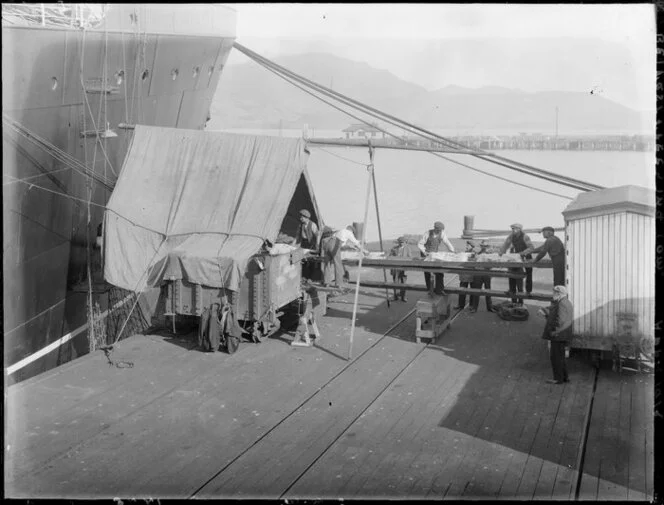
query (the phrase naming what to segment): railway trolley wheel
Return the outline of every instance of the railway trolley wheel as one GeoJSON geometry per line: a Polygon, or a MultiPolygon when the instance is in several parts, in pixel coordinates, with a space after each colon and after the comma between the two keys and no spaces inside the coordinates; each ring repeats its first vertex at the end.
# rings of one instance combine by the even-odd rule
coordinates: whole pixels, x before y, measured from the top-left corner
{"type": "Polygon", "coordinates": [[[239,346],[240,340],[238,337],[231,335],[226,335],[225,340],[226,338],[226,347],[228,354],[233,354],[238,350],[239,346]]]}

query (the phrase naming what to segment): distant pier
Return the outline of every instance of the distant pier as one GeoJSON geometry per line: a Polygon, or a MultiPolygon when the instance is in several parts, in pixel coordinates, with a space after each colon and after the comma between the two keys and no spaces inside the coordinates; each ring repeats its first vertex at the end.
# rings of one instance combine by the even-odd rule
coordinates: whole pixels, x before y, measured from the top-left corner
{"type": "MultiPolygon", "coordinates": [[[[450,140],[470,149],[497,150],[540,150],[595,151],[639,151],[643,152],[655,150],[655,138],[642,135],[557,136],[549,136],[534,134],[522,134],[509,136],[464,136],[446,137],[450,140]]],[[[375,147],[414,147],[422,149],[443,149],[450,147],[444,143],[425,139],[418,136],[402,136],[397,139],[388,137],[382,138],[371,137],[331,138],[308,137],[314,143],[335,145],[360,146],[365,145],[369,139],[375,147]]]]}

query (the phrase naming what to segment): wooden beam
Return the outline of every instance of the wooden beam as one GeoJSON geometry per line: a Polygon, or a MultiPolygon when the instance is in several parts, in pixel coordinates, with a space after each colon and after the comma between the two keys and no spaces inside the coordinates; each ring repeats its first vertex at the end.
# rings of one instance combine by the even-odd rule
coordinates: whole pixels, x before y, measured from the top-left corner
{"type": "MultiPolygon", "coordinates": [[[[509,291],[487,290],[469,288],[445,287],[445,292],[449,294],[461,294],[487,296],[506,298],[512,298],[527,299],[543,301],[552,301],[552,296],[539,293],[534,293],[528,294],[524,292],[520,292],[514,293],[509,291]]],[[[429,290],[423,285],[392,283],[385,283],[378,281],[361,281],[359,285],[363,287],[374,288],[403,289],[411,291],[420,291],[425,292],[429,290]]]]}
{"type": "MultiPolygon", "coordinates": [[[[421,147],[398,144],[391,144],[375,143],[375,140],[371,145],[375,148],[395,149],[404,150],[435,152],[454,154],[477,154],[477,151],[461,148],[460,149],[440,147],[421,147]]],[[[369,147],[369,142],[360,140],[356,142],[340,139],[305,139],[305,141],[312,146],[322,145],[345,147],[369,147]]]]}
{"type": "MultiPolygon", "coordinates": [[[[457,269],[449,271],[456,271],[467,270],[471,272],[475,272],[479,270],[483,275],[487,275],[487,269],[497,269],[542,268],[552,268],[552,263],[548,261],[512,263],[482,262],[468,261],[464,262],[444,261],[426,261],[419,259],[410,260],[388,259],[374,259],[364,258],[362,262],[362,267],[391,268],[409,270],[423,270],[441,271],[441,269],[457,269]]],[[[342,263],[353,267],[358,265],[358,259],[343,259],[342,263]]]]}

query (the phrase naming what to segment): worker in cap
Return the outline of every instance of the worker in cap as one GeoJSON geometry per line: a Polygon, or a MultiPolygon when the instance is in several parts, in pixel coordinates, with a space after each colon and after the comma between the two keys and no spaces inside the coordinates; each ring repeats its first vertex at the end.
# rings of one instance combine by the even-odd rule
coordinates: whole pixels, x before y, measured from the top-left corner
{"type": "Polygon", "coordinates": [[[536,248],[532,248],[529,252],[537,254],[533,262],[539,262],[547,253],[551,259],[553,268],[553,286],[564,286],[565,282],[565,259],[566,257],[564,243],[555,235],[555,231],[553,227],[548,226],[541,229],[541,231],[545,240],[543,244],[536,248]]]}
{"type": "MultiPolygon", "coordinates": [[[[400,260],[405,259],[411,259],[412,255],[409,247],[408,246],[406,237],[401,236],[396,239],[397,244],[390,250],[389,256],[399,258],[400,260]]],[[[390,272],[394,283],[405,284],[407,277],[404,269],[391,269],[390,272]]],[[[400,299],[404,302],[407,302],[406,289],[400,289],[398,293],[396,288],[394,288],[394,300],[396,301],[400,299]]]]}
{"type": "MultiPolygon", "coordinates": [[[[532,241],[529,236],[523,232],[523,225],[519,223],[510,224],[511,232],[506,238],[502,246],[499,251],[499,255],[503,255],[509,250],[510,253],[519,253],[523,259],[531,260],[532,256],[527,251],[533,247],[532,241]]],[[[523,279],[509,278],[509,290],[512,292],[523,292],[523,279]]],[[[525,268],[526,278],[526,291],[529,295],[532,291],[532,268],[525,268]]],[[[518,273],[523,273],[523,269],[519,268],[512,268],[509,272],[518,273]]],[[[523,303],[523,299],[512,297],[512,303],[523,303]]]]}
{"type": "MultiPolygon", "coordinates": [[[[460,288],[469,288],[474,280],[474,276],[470,273],[458,273],[459,280],[459,284],[460,288]]],[[[453,308],[456,310],[461,310],[465,307],[466,295],[465,291],[458,294],[458,300],[457,305],[453,308]]],[[[474,252],[476,245],[471,241],[467,241],[465,251],[469,253],[474,252]]]]}
{"type": "MultiPolygon", "coordinates": [[[[319,252],[321,234],[316,223],[311,220],[311,215],[310,211],[306,209],[299,210],[299,217],[300,223],[297,230],[294,244],[304,249],[308,249],[315,252],[319,252]]],[[[302,264],[302,276],[304,279],[315,280],[319,264],[306,257],[302,264]]]]}
{"type": "MultiPolygon", "coordinates": [[[[455,252],[454,247],[448,238],[444,230],[444,224],[439,221],[435,221],[432,229],[425,232],[418,243],[418,247],[423,258],[429,254],[435,252],[440,252],[444,244],[449,252],[455,252]]],[[[434,274],[434,281],[432,284],[430,272],[424,272],[425,281],[428,291],[440,295],[445,295],[444,286],[444,273],[438,273],[434,274]]]]}
{"type": "Polygon", "coordinates": [[[545,315],[547,320],[543,333],[542,338],[550,341],[550,357],[553,373],[553,379],[547,380],[548,383],[557,384],[562,384],[569,381],[566,363],[566,357],[565,348],[572,340],[573,306],[567,296],[567,291],[564,285],[556,285],[553,289],[553,299],[550,306],[542,309],[541,314],[545,315]]]}

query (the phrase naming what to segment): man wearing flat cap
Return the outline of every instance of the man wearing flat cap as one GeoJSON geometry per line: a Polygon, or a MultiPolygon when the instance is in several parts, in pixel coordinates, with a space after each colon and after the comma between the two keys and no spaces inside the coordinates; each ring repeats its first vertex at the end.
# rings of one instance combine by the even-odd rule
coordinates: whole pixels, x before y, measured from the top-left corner
{"type": "MultiPolygon", "coordinates": [[[[295,244],[303,249],[307,249],[318,252],[320,245],[320,233],[317,225],[311,219],[311,213],[305,209],[299,211],[300,224],[296,233],[295,244]]],[[[305,259],[302,265],[302,277],[306,279],[313,279],[314,274],[317,266],[315,262],[305,259]]]]}
{"type": "Polygon", "coordinates": [[[551,259],[553,267],[553,286],[565,286],[565,250],[564,245],[560,239],[555,236],[555,231],[553,227],[548,226],[541,229],[545,242],[538,248],[531,248],[529,252],[538,253],[533,262],[539,261],[548,253],[551,259]]]}
{"type": "MultiPolygon", "coordinates": [[[[448,238],[444,230],[444,225],[441,221],[436,221],[433,228],[424,233],[418,244],[422,258],[426,257],[429,253],[441,251],[443,245],[451,252],[455,252],[454,247],[448,238]]],[[[444,273],[436,273],[434,281],[432,285],[430,272],[424,272],[425,281],[428,291],[433,290],[435,294],[444,295],[444,273]]]]}
{"type": "MultiPolygon", "coordinates": [[[[395,246],[391,248],[389,255],[391,257],[396,257],[400,259],[411,259],[411,254],[408,246],[406,237],[401,236],[395,241],[397,242],[395,246]]],[[[401,269],[391,269],[390,272],[394,283],[404,284],[407,278],[405,271],[401,269]]],[[[407,302],[406,289],[400,289],[398,293],[396,287],[394,290],[394,299],[396,302],[400,298],[403,302],[407,302]]]]}
{"type": "Polygon", "coordinates": [[[556,285],[553,289],[553,300],[550,306],[545,308],[540,309],[539,313],[547,318],[546,324],[543,333],[542,338],[550,341],[550,357],[553,373],[553,379],[547,380],[548,383],[557,384],[561,384],[569,381],[566,363],[565,348],[571,341],[572,337],[573,311],[573,306],[567,297],[567,291],[565,287],[561,285],[556,285]]]}
{"type": "MultiPolygon", "coordinates": [[[[533,258],[527,251],[533,247],[532,242],[528,235],[523,232],[523,225],[519,223],[514,223],[510,226],[512,231],[506,239],[499,252],[501,256],[509,249],[510,253],[519,253],[525,259],[529,260],[533,258]]],[[[519,279],[509,278],[509,290],[512,292],[523,292],[523,279],[519,279]]],[[[526,268],[526,291],[529,295],[532,291],[532,268],[526,268]]],[[[512,298],[512,303],[522,303],[523,299],[512,298]]],[[[518,273],[522,273],[524,269],[510,269],[511,272],[518,273]]]]}

